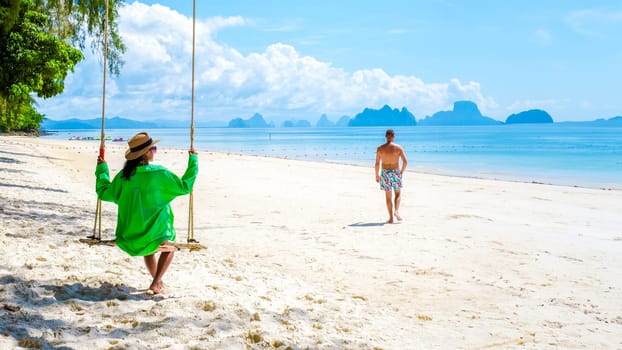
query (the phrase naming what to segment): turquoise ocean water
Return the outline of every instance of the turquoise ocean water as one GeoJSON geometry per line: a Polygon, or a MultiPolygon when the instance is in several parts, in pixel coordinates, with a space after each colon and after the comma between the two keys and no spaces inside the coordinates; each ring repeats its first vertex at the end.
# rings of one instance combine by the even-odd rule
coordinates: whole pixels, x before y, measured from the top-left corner
{"type": "MultiPolygon", "coordinates": [[[[622,189],[622,127],[590,126],[575,124],[558,123],[543,125],[444,126],[395,127],[397,143],[403,146],[408,157],[410,170],[438,174],[598,188],[622,189]]],[[[385,127],[342,128],[281,128],[261,129],[195,128],[195,148],[199,150],[239,153],[243,154],[359,165],[373,167],[376,147],[384,142],[385,127]]],[[[190,142],[189,129],[152,129],[147,131],[160,141],[161,147],[188,148],[190,142]]],[[[43,138],[68,139],[75,136],[83,137],[96,137],[100,135],[100,130],[61,130],[43,138]]],[[[105,130],[108,137],[127,139],[140,130],[124,129],[105,130]]]]}

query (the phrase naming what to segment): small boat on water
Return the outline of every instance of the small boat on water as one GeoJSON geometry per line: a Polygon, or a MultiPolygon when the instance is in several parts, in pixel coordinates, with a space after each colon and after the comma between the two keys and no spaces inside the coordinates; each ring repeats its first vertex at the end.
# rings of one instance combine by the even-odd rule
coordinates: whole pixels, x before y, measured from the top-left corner
{"type": "MultiPolygon", "coordinates": [[[[96,137],[91,136],[87,136],[83,137],[79,136],[72,136],[68,139],[71,140],[101,140],[101,137],[99,136],[94,136],[96,137]]],[[[110,136],[106,136],[105,139],[105,140],[110,141],[124,141],[124,139],[122,138],[112,140],[114,139],[110,136]]]]}

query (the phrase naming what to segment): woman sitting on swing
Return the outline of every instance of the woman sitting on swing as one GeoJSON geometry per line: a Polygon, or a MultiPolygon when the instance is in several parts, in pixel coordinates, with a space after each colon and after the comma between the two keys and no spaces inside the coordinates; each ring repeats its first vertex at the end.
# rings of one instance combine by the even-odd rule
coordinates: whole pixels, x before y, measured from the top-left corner
{"type": "Polygon", "coordinates": [[[176,249],[171,242],[175,241],[174,217],[170,203],[175,197],[191,193],[198,171],[198,155],[194,149],[190,149],[187,168],[181,179],[163,166],[149,164],[153,160],[157,149],[155,145],[160,140],[153,140],[147,132],[141,132],[132,137],[128,142],[129,148],[125,153],[126,160],[124,167],[111,182],[107,163],[98,156],[96,171],[96,191],[100,200],[117,203],[118,207],[115,241],[116,245],[131,256],[142,256],[153,280],[149,288],[155,295],[161,293],[164,286],[162,278],[173,258],[176,249]],[[160,256],[156,259],[155,254],[159,252],[160,256]]]}

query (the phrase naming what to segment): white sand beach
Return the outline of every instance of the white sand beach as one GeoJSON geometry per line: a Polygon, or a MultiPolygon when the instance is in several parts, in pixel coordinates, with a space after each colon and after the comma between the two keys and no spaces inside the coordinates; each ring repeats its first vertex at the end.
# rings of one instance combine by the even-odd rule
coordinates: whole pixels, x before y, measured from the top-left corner
{"type": "MultiPolygon", "coordinates": [[[[50,349],[622,349],[622,191],[579,188],[441,176],[406,172],[401,212],[404,221],[388,225],[383,195],[374,180],[373,168],[225,154],[200,151],[200,173],[194,189],[194,235],[208,249],[178,252],[165,277],[166,291],[156,297],[146,292],[151,281],[141,257],[129,257],[117,248],[82,244],[79,239],[92,234],[97,199],[94,190],[94,172],[99,141],[64,141],[0,135],[0,248],[4,257],[0,269],[0,349],[23,347],[50,349]]],[[[161,141],[155,161],[182,175],[187,161],[187,151],[166,149],[166,140],[161,141]]],[[[173,202],[179,242],[187,238],[188,196],[173,202]]],[[[113,174],[122,168],[126,143],[107,143],[106,156],[113,174]]],[[[112,203],[103,203],[103,239],[113,239],[117,208],[112,203]]]]}

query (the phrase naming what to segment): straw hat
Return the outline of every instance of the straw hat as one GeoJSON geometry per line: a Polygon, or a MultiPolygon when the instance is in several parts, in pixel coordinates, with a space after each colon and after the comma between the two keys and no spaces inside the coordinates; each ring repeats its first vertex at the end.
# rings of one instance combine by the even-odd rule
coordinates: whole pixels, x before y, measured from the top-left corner
{"type": "Polygon", "coordinates": [[[126,150],[125,155],[126,160],[133,160],[139,158],[150,150],[152,146],[159,142],[159,140],[153,140],[147,132],[140,132],[131,138],[128,142],[129,149],[126,150]]]}

